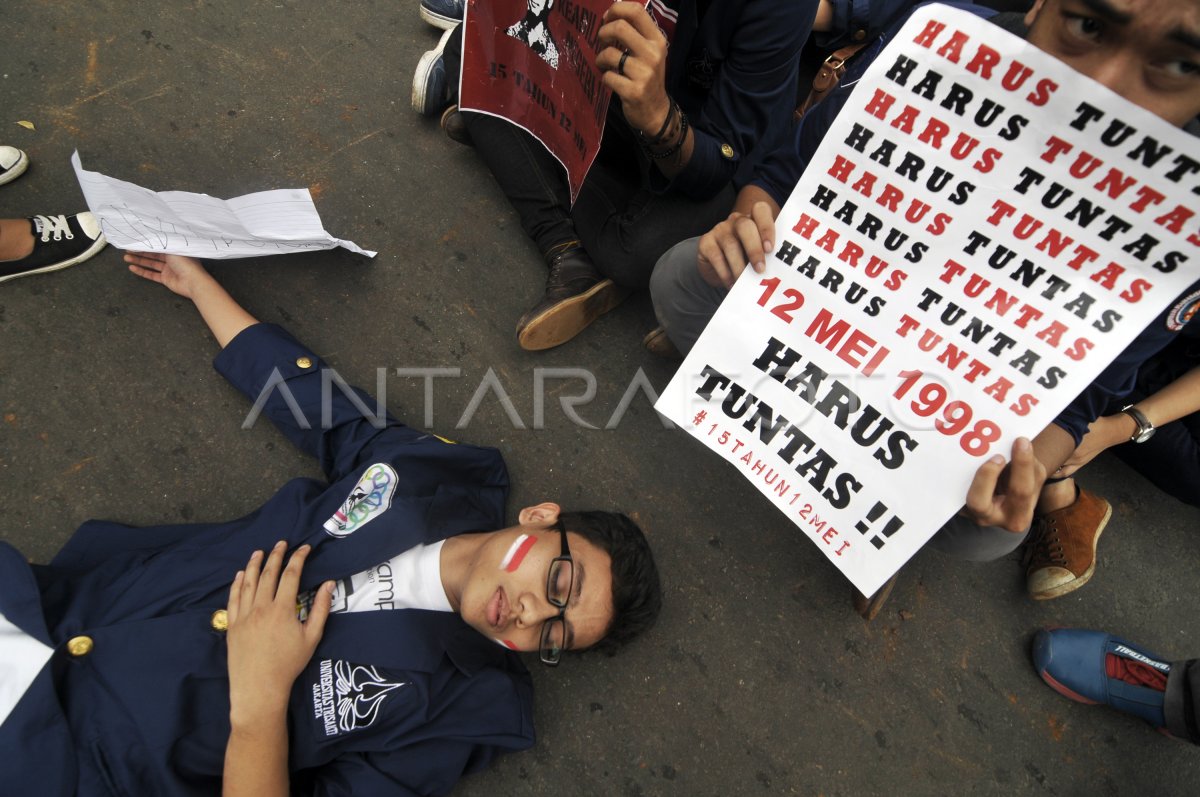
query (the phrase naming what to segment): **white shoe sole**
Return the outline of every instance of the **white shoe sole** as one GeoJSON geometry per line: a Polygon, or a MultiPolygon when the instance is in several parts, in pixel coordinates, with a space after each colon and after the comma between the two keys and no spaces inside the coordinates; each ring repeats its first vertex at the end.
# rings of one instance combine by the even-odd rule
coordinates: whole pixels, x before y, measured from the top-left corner
{"type": "Polygon", "coordinates": [[[107,244],[106,239],[102,233],[88,249],[75,257],[63,262],[32,270],[6,276],[0,276],[0,283],[28,276],[58,271],[81,263],[91,258],[101,251],[107,244]]]}
{"type": "Polygon", "coordinates": [[[457,18],[447,17],[428,10],[422,6],[419,8],[420,18],[428,24],[443,30],[451,30],[456,27],[462,22],[462,18],[457,18]]]}
{"type": "Polygon", "coordinates": [[[0,176],[0,185],[6,184],[14,180],[25,172],[29,166],[30,160],[25,152],[21,151],[19,160],[11,167],[0,176]]]}
{"type": "MultiPolygon", "coordinates": [[[[442,36],[435,48],[424,53],[418,62],[414,74],[411,101],[412,109],[424,116],[430,116],[439,111],[440,107],[430,107],[430,101],[439,102],[445,98],[431,98],[427,95],[428,79],[434,63],[442,57],[444,49],[454,30],[447,30],[442,36]]],[[[445,79],[450,80],[448,74],[445,79]]]]}
{"type": "Polygon", "coordinates": [[[631,292],[619,286],[610,279],[603,279],[587,291],[550,307],[529,321],[518,332],[518,342],[521,348],[527,351],[539,351],[562,345],[575,337],[599,317],[611,311],[627,298],[631,292]]]}

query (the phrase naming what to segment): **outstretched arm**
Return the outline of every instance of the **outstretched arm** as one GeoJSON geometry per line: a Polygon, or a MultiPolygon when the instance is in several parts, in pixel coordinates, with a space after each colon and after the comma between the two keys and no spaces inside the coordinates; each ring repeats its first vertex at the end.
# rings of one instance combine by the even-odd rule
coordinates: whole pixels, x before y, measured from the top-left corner
{"type": "Polygon", "coordinates": [[[262,552],[255,552],[244,571],[238,573],[232,585],[228,605],[228,628],[227,632],[231,732],[225,753],[223,797],[288,795],[288,752],[287,705],[293,683],[310,659],[321,636],[330,609],[332,582],[327,582],[318,589],[307,622],[297,620],[296,605],[302,567],[310,546],[301,546],[283,568],[286,544],[280,541],[271,552],[261,570],[262,552]]]}
{"type": "Polygon", "coordinates": [[[428,456],[429,467],[410,467],[404,479],[408,488],[431,491],[448,480],[446,468],[454,461],[454,482],[475,480],[490,487],[506,488],[508,478],[498,454],[479,452],[456,459],[444,456],[445,441],[399,423],[369,394],[349,386],[316,353],[273,324],[261,324],[243,309],[194,258],[154,253],[126,253],[130,271],[193,302],[223,349],[214,362],[215,369],[254,404],[243,424],[246,429],[260,417],[268,418],[295,446],[317,458],[331,483],[372,462],[393,461],[402,452],[407,460],[428,456]]]}
{"type": "Polygon", "coordinates": [[[241,307],[217,282],[195,258],[157,253],[127,252],[124,257],[132,273],[162,285],[177,294],[192,301],[223,349],[237,334],[259,322],[241,307]]]}

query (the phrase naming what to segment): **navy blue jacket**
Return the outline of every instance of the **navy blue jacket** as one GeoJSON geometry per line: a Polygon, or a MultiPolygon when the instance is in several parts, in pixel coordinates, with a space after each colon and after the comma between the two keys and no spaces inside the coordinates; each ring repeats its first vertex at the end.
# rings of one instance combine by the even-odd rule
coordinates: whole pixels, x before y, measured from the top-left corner
{"type": "MultiPolygon", "coordinates": [[[[262,411],[296,444],[318,458],[329,482],[296,478],[254,513],[232,522],[139,528],[94,520],[83,525],[49,566],[31,566],[10,546],[0,543],[0,614],[56,651],[0,730],[0,792],[39,795],[209,795],[219,793],[229,711],[225,639],[211,619],[225,604],[232,576],[256,549],[267,549],[278,539],[314,546],[304,571],[302,590],[360,572],[415,546],[466,532],[502,529],[509,477],[497,450],[457,444],[406,427],[391,418],[379,429],[334,384],[329,423],[321,423],[322,360],[278,327],[260,324],[243,331],[216,357],[215,368],[254,401],[275,381],[262,411]],[[348,523],[331,523],[367,471],[381,488],[348,523]],[[81,634],[93,639],[92,652],[74,658],[64,649],[68,640],[81,634]]],[[[332,615],[314,657],[294,685],[288,715],[293,793],[327,795],[444,794],[463,773],[484,766],[496,752],[533,745],[531,679],[518,657],[471,629],[453,612],[394,610],[332,615]]],[[[374,400],[356,391],[362,405],[374,411],[374,400]]]]}
{"type": "Polygon", "coordinates": [[[816,12],[817,0],[714,0],[698,4],[697,0],[678,1],[678,21],[668,54],[666,88],[688,116],[694,132],[694,151],[686,167],[669,182],[653,169],[655,190],[674,190],[695,198],[710,198],[732,181],[739,186],[748,180],[756,163],[786,139],[796,98],[796,82],[800,55],[816,12]],[[707,5],[700,17],[698,5],[707,5]]]}
{"type": "Polygon", "coordinates": [[[830,32],[813,33],[813,37],[823,50],[835,50],[847,45],[869,41],[891,25],[894,19],[905,10],[920,4],[918,0],[830,0],[832,23],[830,32]]]}
{"type": "MultiPolygon", "coordinates": [[[[1169,344],[1179,330],[1198,314],[1195,307],[1200,301],[1200,281],[1196,281],[1132,341],[1086,390],[1073,400],[1053,422],[1071,434],[1077,446],[1091,422],[1107,412],[1115,399],[1126,395],[1133,389],[1139,367],[1169,344]]],[[[858,79],[907,20],[910,14],[904,14],[894,25],[865,48],[834,91],[800,120],[790,141],[771,153],[756,172],[752,183],[763,189],[781,206],[785,203],[839,112],[849,97],[858,79]]],[[[997,11],[967,2],[945,2],[951,6],[992,20],[997,11]]]]}

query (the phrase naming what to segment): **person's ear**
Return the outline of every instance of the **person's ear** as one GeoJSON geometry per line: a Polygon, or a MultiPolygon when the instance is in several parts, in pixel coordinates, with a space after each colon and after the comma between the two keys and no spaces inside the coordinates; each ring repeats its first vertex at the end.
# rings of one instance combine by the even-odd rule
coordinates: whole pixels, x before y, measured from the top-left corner
{"type": "Polygon", "coordinates": [[[545,502],[534,506],[527,507],[521,510],[518,517],[519,523],[523,526],[532,526],[540,528],[549,528],[557,523],[561,510],[560,506],[552,502],[545,502]]]}
{"type": "Polygon", "coordinates": [[[1026,28],[1032,28],[1034,22],[1040,14],[1045,3],[1045,0],[1037,0],[1027,13],[1023,19],[1026,28]]]}

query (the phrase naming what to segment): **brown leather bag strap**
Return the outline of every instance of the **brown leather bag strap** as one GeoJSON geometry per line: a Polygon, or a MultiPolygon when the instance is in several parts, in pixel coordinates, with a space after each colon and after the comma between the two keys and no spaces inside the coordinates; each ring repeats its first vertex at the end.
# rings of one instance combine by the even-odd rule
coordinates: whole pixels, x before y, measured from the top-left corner
{"type": "Polygon", "coordinates": [[[794,113],[794,118],[798,120],[838,85],[846,70],[846,63],[864,47],[866,43],[857,43],[839,49],[828,56],[823,63],[813,80],[813,84],[809,94],[803,103],[797,107],[794,113]]]}

